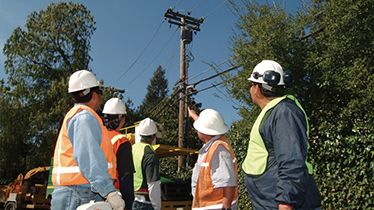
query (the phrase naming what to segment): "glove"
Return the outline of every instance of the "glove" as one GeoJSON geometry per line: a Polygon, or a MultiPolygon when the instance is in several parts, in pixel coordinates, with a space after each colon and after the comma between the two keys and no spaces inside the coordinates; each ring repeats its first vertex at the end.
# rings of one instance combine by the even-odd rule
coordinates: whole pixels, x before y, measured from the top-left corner
{"type": "Polygon", "coordinates": [[[107,195],[106,200],[111,206],[113,210],[124,210],[125,206],[125,202],[124,201],[118,193],[117,191],[112,191],[114,192],[111,192],[107,195]]]}

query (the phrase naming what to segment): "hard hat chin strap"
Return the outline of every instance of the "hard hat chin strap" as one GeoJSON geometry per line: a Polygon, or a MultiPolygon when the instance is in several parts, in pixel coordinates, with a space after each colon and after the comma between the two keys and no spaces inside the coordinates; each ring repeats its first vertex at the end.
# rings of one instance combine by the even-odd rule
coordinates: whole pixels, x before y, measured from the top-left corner
{"type": "Polygon", "coordinates": [[[90,88],[86,89],[82,92],[80,93],[80,97],[82,97],[90,93],[90,88]]]}
{"type": "Polygon", "coordinates": [[[275,88],[267,84],[262,84],[262,87],[267,90],[273,92],[274,90],[273,89],[275,88]]]}

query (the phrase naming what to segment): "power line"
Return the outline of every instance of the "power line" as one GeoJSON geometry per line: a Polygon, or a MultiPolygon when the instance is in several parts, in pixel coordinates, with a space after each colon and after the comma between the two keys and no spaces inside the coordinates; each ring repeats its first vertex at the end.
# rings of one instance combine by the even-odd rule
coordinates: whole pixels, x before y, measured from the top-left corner
{"type": "MultiPolygon", "coordinates": [[[[172,56],[162,67],[162,68],[166,68],[165,67],[174,57],[177,53],[179,51],[176,51],[172,56]]],[[[145,81],[145,82],[137,87],[130,90],[127,90],[127,92],[129,92],[139,88],[148,82],[149,81],[145,81]]]]}
{"type": "Polygon", "coordinates": [[[196,9],[199,5],[205,1],[206,0],[202,0],[197,6],[194,7],[196,8],[194,8],[187,13],[189,15],[190,15],[192,11],[196,9]]]}
{"type": "MultiPolygon", "coordinates": [[[[216,84],[211,84],[213,85],[206,88],[196,91],[195,91],[184,96],[184,97],[196,94],[202,91],[204,91],[211,88],[218,86],[224,83],[225,82],[221,82],[216,84]]],[[[177,99],[179,100],[183,99],[181,98],[177,99]]]]}
{"type": "Polygon", "coordinates": [[[187,88],[191,88],[191,87],[193,88],[198,84],[205,81],[209,80],[220,75],[230,71],[233,70],[237,69],[238,67],[239,66],[235,66],[233,67],[232,67],[228,69],[218,73],[214,75],[207,78],[203,79],[188,86],[187,88]]]}
{"type": "MultiPolygon", "coordinates": [[[[222,74],[228,72],[237,68],[239,68],[235,66],[233,67],[228,69],[217,74],[207,78],[199,81],[185,88],[189,89],[190,88],[194,88],[195,86],[201,82],[206,81],[222,74]]],[[[181,96],[177,101],[181,100],[182,99],[187,96],[189,96],[197,93],[220,85],[224,83],[222,82],[221,82],[217,84],[212,84],[212,86],[199,90],[189,94],[185,94],[182,98],[181,96]]],[[[176,94],[180,92],[183,89],[178,89],[177,91],[173,93],[174,94],[170,97],[170,101],[168,101],[154,117],[158,115],[166,106],[176,94]]],[[[166,97],[149,112],[151,113],[155,108],[160,105],[162,101],[163,101],[170,96],[170,95],[166,97]]],[[[174,101],[172,105],[175,103],[174,101]]]]}
{"type": "MultiPolygon", "coordinates": [[[[180,91],[180,89],[179,89],[173,93],[170,97],[170,100],[165,104],[164,105],[152,118],[154,118],[155,120],[159,119],[157,117],[164,109],[172,100],[172,98],[174,98],[180,91]]],[[[154,109],[155,111],[155,108],[161,104],[163,100],[153,108],[150,112],[151,113],[154,109]]],[[[163,98],[165,99],[169,97],[170,96],[163,98]]],[[[172,105],[175,103],[174,101],[172,105]]],[[[178,101],[177,99],[176,101],[178,101]]]]}
{"type": "MultiPolygon", "coordinates": [[[[180,46],[178,40],[179,42],[179,37],[177,37],[176,42],[174,46],[173,52],[174,52],[173,56],[172,58],[176,55],[176,53],[180,51],[180,46]]],[[[173,61],[173,62],[170,62],[170,63],[167,68],[166,73],[166,78],[169,78],[170,73],[173,65],[174,60],[174,59],[170,59],[170,61],[173,61]]]]}
{"type": "Polygon", "coordinates": [[[189,26],[189,28],[198,31],[200,31],[199,27],[203,21],[203,18],[199,19],[193,18],[189,16],[182,14],[178,13],[180,12],[175,12],[171,9],[169,8],[164,15],[164,17],[169,19],[168,21],[169,23],[177,25],[181,27],[189,26]]]}
{"type": "Polygon", "coordinates": [[[232,59],[233,58],[230,58],[224,61],[219,64],[217,64],[217,65],[206,70],[197,75],[194,76],[188,79],[187,82],[201,75],[202,74],[207,72],[219,66],[220,66],[225,63],[232,59]]]}
{"type": "Polygon", "coordinates": [[[207,15],[204,17],[202,18],[205,19],[211,14],[219,8],[229,0],[224,1],[220,6],[219,6],[207,15]]]}
{"type": "Polygon", "coordinates": [[[159,26],[152,38],[145,48],[138,57],[126,71],[126,72],[122,74],[119,78],[109,85],[110,86],[122,78],[134,65],[139,59],[148,47],[155,37],[159,30],[161,26],[165,21],[165,17],[164,19],[159,26]]]}
{"type": "Polygon", "coordinates": [[[141,72],[132,80],[127,84],[123,87],[125,87],[130,84],[136,79],[143,73],[144,73],[144,72],[154,61],[161,53],[165,48],[172,38],[176,32],[178,30],[175,30],[173,34],[166,44],[164,46],[156,56],[148,65],[145,69],[141,72]]]}
{"type": "MultiPolygon", "coordinates": [[[[230,101],[239,107],[240,106],[244,106],[242,104],[238,104],[238,103],[234,101],[225,94],[220,90],[216,87],[214,88],[219,92],[225,97],[227,98],[226,101],[230,101]]],[[[220,98],[224,100],[224,99],[218,96],[220,98]]]]}
{"type": "Polygon", "coordinates": [[[172,9],[171,7],[172,10],[183,0],[180,0],[172,9]]]}

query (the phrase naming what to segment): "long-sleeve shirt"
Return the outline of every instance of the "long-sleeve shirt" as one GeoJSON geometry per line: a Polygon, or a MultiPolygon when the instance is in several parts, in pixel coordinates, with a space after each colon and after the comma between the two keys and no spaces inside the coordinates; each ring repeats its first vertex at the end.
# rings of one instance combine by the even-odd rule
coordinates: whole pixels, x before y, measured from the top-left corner
{"type": "Polygon", "coordinates": [[[122,197],[126,204],[125,209],[132,209],[132,205],[134,200],[134,190],[133,175],[135,171],[133,162],[132,151],[132,146],[130,141],[122,134],[116,130],[108,130],[108,134],[112,140],[119,135],[122,137],[113,143],[112,141],[114,151],[116,155],[117,161],[118,183],[114,186],[119,189],[121,193],[122,197]]]}
{"type": "Polygon", "coordinates": [[[82,174],[89,182],[88,184],[84,184],[81,186],[90,187],[93,192],[98,193],[103,197],[107,196],[111,192],[116,190],[113,185],[113,181],[108,172],[108,166],[105,155],[100,146],[101,144],[102,128],[94,115],[90,112],[86,110],[81,110],[68,121],[67,124],[68,136],[74,148],[74,158],[82,174]]]}
{"type": "Polygon", "coordinates": [[[278,204],[287,204],[296,208],[307,209],[311,209],[319,207],[321,202],[318,189],[313,176],[308,174],[308,169],[305,162],[307,156],[308,138],[306,133],[307,127],[305,116],[301,109],[290,99],[284,99],[275,107],[266,113],[261,123],[260,129],[260,133],[269,153],[266,170],[262,175],[254,176],[248,175],[247,183],[250,190],[248,190],[254,209],[278,209],[278,204]]]}

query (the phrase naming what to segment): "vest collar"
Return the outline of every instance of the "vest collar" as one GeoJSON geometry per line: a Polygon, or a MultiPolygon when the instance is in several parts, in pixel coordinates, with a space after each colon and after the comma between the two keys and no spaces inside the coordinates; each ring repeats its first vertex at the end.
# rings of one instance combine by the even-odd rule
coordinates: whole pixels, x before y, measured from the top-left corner
{"type": "Polygon", "coordinates": [[[219,139],[219,136],[220,138],[223,134],[219,135],[217,135],[213,137],[213,138],[203,145],[201,149],[200,148],[199,153],[204,153],[208,151],[210,147],[213,143],[215,140],[219,139]]]}

